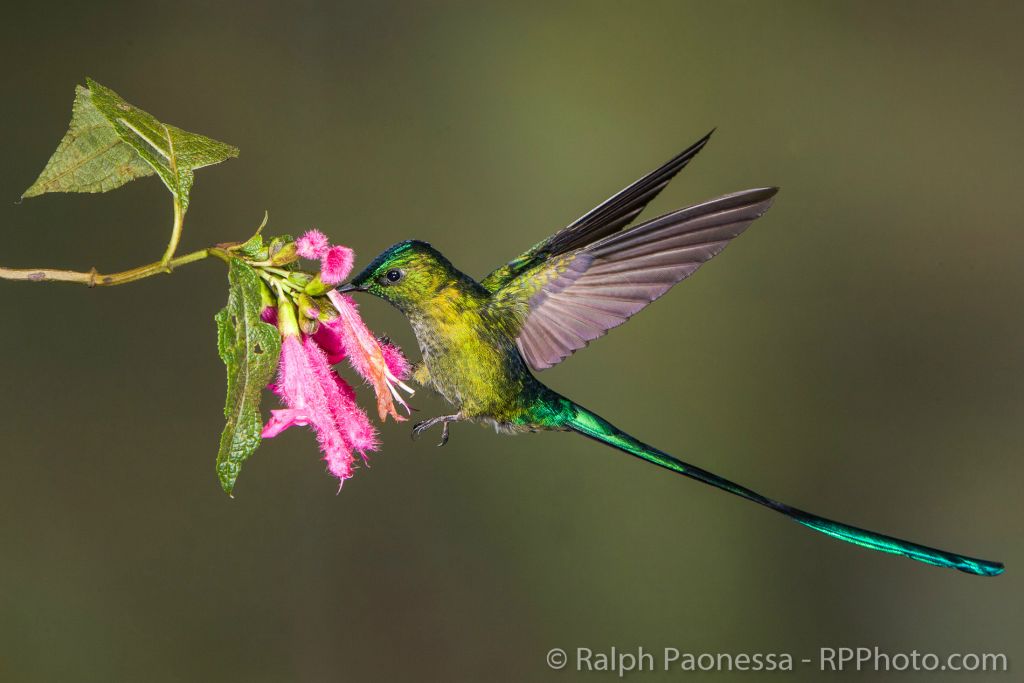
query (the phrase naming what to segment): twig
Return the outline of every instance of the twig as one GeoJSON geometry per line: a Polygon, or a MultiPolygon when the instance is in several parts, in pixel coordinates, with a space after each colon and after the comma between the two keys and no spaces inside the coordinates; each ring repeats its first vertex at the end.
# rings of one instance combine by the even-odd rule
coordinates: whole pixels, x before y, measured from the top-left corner
{"type": "Polygon", "coordinates": [[[171,272],[174,268],[204,259],[211,255],[226,261],[229,257],[222,249],[208,248],[189,253],[166,261],[161,261],[110,274],[100,274],[93,268],[87,272],[56,269],[17,269],[0,267],[0,279],[34,282],[68,282],[82,284],[90,287],[122,285],[159,274],[171,272]]]}

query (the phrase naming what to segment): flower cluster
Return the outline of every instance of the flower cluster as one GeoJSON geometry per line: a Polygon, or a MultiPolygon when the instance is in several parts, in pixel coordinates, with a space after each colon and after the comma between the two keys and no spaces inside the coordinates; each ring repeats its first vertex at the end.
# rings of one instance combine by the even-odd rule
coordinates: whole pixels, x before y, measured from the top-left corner
{"type": "Polygon", "coordinates": [[[284,280],[275,278],[269,281],[276,290],[276,299],[271,292],[263,312],[264,321],[276,323],[282,337],[282,342],[277,381],[270,387],[287,407],[273,411],[262,432],[262,438],[272,438],[292,426],[310,426],[316,434],[329,471],[342,482],[353,475],[356,451],[365,461],[367,452],[378,448],[377,433],[367,416],[356,403],[354,390],[331,366],[345,360],[376,391],[378,415],[382,421],[389,415],[399,421],[403,420],[396,407],[395,402],[409,410],[398,389],[414,393],[404,382],[410,376],[410,366],[400,349],[387,341],[376,338],[364,324],[351,298],[334,290],[351,272],[354,259],[352,249],[331,244],[320,231],[310,230],[293,243],[297,256],[320,262],[320,273],[298,292],[284,280]]]}

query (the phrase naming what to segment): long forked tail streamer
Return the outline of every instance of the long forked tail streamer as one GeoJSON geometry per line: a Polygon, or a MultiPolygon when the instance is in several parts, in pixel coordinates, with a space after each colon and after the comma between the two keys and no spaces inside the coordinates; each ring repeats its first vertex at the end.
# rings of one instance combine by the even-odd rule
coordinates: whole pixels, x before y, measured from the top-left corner
{"type": "Polygon", "coordinates": [[[1004,573],[1003,563],[973,558],[937,549],[834,521],[783,504],[698,467],[686,463],[638,440],[615,427],[599,416],[573,403],[572,414],[565,426],[579,433],[652,463],[723,490],[776,511],[805,526],[840,540],[873,550],[899,555],[921,562],[942,567],[953,568],[973,575],[994,576],[1004,573]]]}

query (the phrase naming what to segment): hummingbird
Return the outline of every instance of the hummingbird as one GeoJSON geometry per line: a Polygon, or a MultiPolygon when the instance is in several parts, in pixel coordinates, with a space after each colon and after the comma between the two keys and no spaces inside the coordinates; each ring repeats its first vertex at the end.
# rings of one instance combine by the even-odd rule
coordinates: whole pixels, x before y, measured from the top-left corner
{"type": "Polygon", "coordinates": [[[550,368],[636,314],[721,251],[769,209],[779,188],[773,187],[748,189],[677,210],[642,223],[631,225],[644,208],[708,144],[709,134],[559,231],[477,281],[458,269],[432,245],[418,240],[403,241],[385,250],[354,278],[337,288],[339,292],[367,292],[397,307],[410,323],[422,356],[413,373],[414,381],[437,392],[454,407],[454,413],[428,419],[413,426],[414,437],[440,424],[442,446],[448,441],[450,423],[466,421],[492,426],[499,434],[553,430],[575,432],[658,466],[725,491],[775,511],[808,528],[855,545],[977,575],[994,576],[1004,572],[1003,564],[944,551],[827,519],[777,501],[648,445],[542,383],[533,373],[550,368]]]}

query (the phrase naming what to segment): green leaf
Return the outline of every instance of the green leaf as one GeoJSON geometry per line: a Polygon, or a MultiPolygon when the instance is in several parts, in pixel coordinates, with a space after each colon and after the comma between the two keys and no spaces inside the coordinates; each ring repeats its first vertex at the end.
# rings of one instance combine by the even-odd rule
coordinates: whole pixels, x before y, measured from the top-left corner
{"type": "Polygon", "coordinates": [[[136,178],[154,174],[155,170],[139,156],[132,146],[122,140],[109,122],[94,105],[86,88],[78,85],[73,106],[73,114],[69,129],[37,180],[24,193],[21,197],[32,197],[49,192],[105,192],[116,188],[136,178]]]}
{"type": "Polygon", "coordinates": [[[238,252],[247,257],[252,258],[257,258],[264,249],[263,237],[259,234],[256,234],[237,248],[238,252]]]}
{"type": "Polygon", "coordinates": [[[225,492],[232,493],[243,463],[259,447],[262,422],[259,406],[262,391],[274,376],[280,353],[280,336],[277,328],[262,321],[260,315],[263,305],[261,295],[262,284],[258,275],[253,269],[237,259],[232,259],[229,269],[229,296],[227,305],[215,317],[218,333],[218,352],[227,369],[227,396],[224,410],[226,425],[221,437],[216,466],[218,478],[225,492]]]}
{"type": "Polygon", "coordinates": [[[156,173],[180,203],[182,210],[187,209],[195,169],[221,162],[229,158],[238,156],[239,150],[230,145],[162,123],[150,114],[127,102],[113,91],[88,78],[86,88],[78,87],[70,128],[41,175],[23,196],[29,197],[51,191],[72,191],[95,192],[113,189],[135,178],[156,173]]]}

